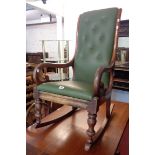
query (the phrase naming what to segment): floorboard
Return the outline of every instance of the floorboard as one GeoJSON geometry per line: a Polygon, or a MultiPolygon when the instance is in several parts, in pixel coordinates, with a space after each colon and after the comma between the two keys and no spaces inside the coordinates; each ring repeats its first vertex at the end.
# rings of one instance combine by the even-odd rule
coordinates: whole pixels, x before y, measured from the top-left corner
{"type": "MultiPolygon", "coordinates": [[[[129,118],[129,113],[128,115],[129,109],[129,104],[126,104],[118,102],[113,102],[115,105],[112,114],[112,118],[105,132],[100,139],[88,152],[84,151],[84,145],[87,137],[86,136],[86,131],[88,127],[87,124],[87,113],[85,110],[81,110],[77,111],[71,116],[60,122],[53,125],[48,126],[37,129],[35,129],[33,125],[27,128],[26,134],[27,138],[26,139],[27,145],[26,149],[27,153],[25,154],[30,155],[89,155],[114,155],[115,152],[117,148],[121,137],[129,118]]],[[[98,111],[97,123],[95,127],[95,130],[99,129],[99,125],[103,120],[105,116],[105,104],[103,104],[100,108],[99,113],[98,111]]],[[[44,121],[48,120],[55,117],[59,116],[66,111],[68,111],[70,107],[66,106],[62,109],[58,110],[49,115],[48,117],[44,118],[44,121]]]]}

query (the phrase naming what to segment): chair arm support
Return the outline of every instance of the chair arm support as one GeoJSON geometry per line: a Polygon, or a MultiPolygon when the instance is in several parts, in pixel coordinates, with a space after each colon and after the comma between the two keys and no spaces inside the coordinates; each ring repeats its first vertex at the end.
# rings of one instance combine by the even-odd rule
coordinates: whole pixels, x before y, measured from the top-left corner
{"type": "Polygon", "coordinates": [[[49,80],[47,75],[43,75],[43,70],[46,70],[48,68],[65,68],[71,66],[73,66],[74,62],[73,64],[73,60],[67,63],[41,63],[36,66],[33,72],[33,79],[34,81],[37,85],[43,83],[43,82],[47,82],[49,80]]]}
{"type": "MultiPolygon", "coordinates": [[[[110,72],[112,75],[113,69],[114,66],[112,65],[108,66],[101,66],[97,68],[95,75],[93,87],[94,87],[94,96],[99,96],[99,92],[101,85],[103,88],[104,90],[104,85],[105,84],[101,83],[101,79],[104,72],[110,72]]],[[[110,76],[110,80],[109,87],[113,87],[111,86],[112,84],[112,76],[110,76]]]]}

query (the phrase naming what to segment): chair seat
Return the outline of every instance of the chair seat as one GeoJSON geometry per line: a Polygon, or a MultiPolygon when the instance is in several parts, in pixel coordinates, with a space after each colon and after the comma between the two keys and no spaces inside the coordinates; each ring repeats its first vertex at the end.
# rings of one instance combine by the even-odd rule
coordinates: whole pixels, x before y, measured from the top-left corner
{"type": "Polygon", "coordinates": [[[37,90],[50,93],[62,95],[71,97],[85,100],[92,100],[93,96],[93,86],[90,84],[82,82],[76,81],[60,81],[58,82],[49,82],[41,84],[37,86],[37,90]]]}

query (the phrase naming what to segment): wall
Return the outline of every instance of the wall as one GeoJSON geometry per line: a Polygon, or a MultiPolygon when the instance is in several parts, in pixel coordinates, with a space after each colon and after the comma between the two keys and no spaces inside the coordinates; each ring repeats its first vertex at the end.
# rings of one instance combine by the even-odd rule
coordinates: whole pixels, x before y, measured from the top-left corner
{"type": "MultiPolygon", "coordinates": [[[[45,24],[39,25],[27,26],[26,29],[26,51],[31,53],[34,52],[42,52],[42,44],[41,40],[56,40],[57,38],[57,24],[55,23],[51,24],[45,24]]],[[[54,42],[46,42],[46,51],[49,52],[49,57],[53,57],[57,59],[58,58],[58,54],[56,41],[52,41],[54,42]]]]}
{"type": "Polygon", "coordinates": [[[64,23],[64,38],[62,39],[69,40],[70,40],[70,48],[69,59],[72,59],[73,56],[75,51],[76,33],[76,27],[79,14],[91,10],[102,9],[110,7],[117,7],[122,8],[122,19],[129,19],[129,14],[128,2],[123,0],[115,1],[117,0],[101,0],[103,1],[97,0],[84,0],[86,1],[80,0],[76,1],[68,0],[67,1],[59,0],[60,1],[53,0],[52,2],[48,1],[46,5],[39,1],[33,3],[33,5],[34,5],[43,9],[49,12],[53,13],[54,12],[57,16],[58,14],[63,16],[65,20],[64,23]]]}
{"type": "Polygon", "coordinates": [[[118,42],[118,47],[124,47],[128,48],[129,46],[129,37],[119,37],[118,42]]]}
{"type": "Polygon", "coordinates": [[[26,24],[30,24],[41,23],[41,19],[34,19],[32,20],[28,20],[27,19],[26,24]]]}

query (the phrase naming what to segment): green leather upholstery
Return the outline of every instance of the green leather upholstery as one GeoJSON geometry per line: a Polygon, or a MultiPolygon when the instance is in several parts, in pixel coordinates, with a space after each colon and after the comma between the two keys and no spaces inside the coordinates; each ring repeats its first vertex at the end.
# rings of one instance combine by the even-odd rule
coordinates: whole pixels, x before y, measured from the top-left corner
{"type": "Polygon", "coordinates": [[[83,82],[71,81],[62,81],[58,82],[50,82],[42,84],[37,87],[38,90],[51,93],[67,96],[68,96],[81,99],[87,100],[91,100],[93,96],[93,86],[89,84],[83,82]]]}
{"type": "MultiPolygon", "coordinates": [[[[78,46],[77,53],[75,59],[75,65],[74,63],[75,69],[75,80],[79,81],[83,81],[91,83],[93,82],[95,73],[97,68],[102,65],[108,65],[111,59],[113,47],[115,30],[115,26],[117,14],[117,8],[111,8],[107,9],[91,11],[87,12],[81,15],[79,19],[78,42],[78,46]]],[[[102,81],[105,85],[106,86],[107,86],[109,81],[109,77],[107,73],[106,75],[103,76],[102,81]]]]}
{"type": "MultiPolygon", "coordinates": [[[[107,9],[91,11],[82,14],[79,19],[78,42],[77,49],[75,57],[74,65],[75,75],[73,81],[55,82],[50,82],[39,85],[37,88],[40,91],[51,92],[51,93],[63,95],[86,100],[91,100],[93,97],[93,83],[96,70],[99,66],[103,65],[107,66],[109,63],[111,59],[113,49],[116,18],[117,14],[117,8],[111,8],[107,9]],[[63,88],[64,86],[64,89],[60,89],[63,88]]],[[[103,82],[105,86],[107,86],[109,82],[109,75],[107,72],[102,78],[102,82],[103,82]]]]}

